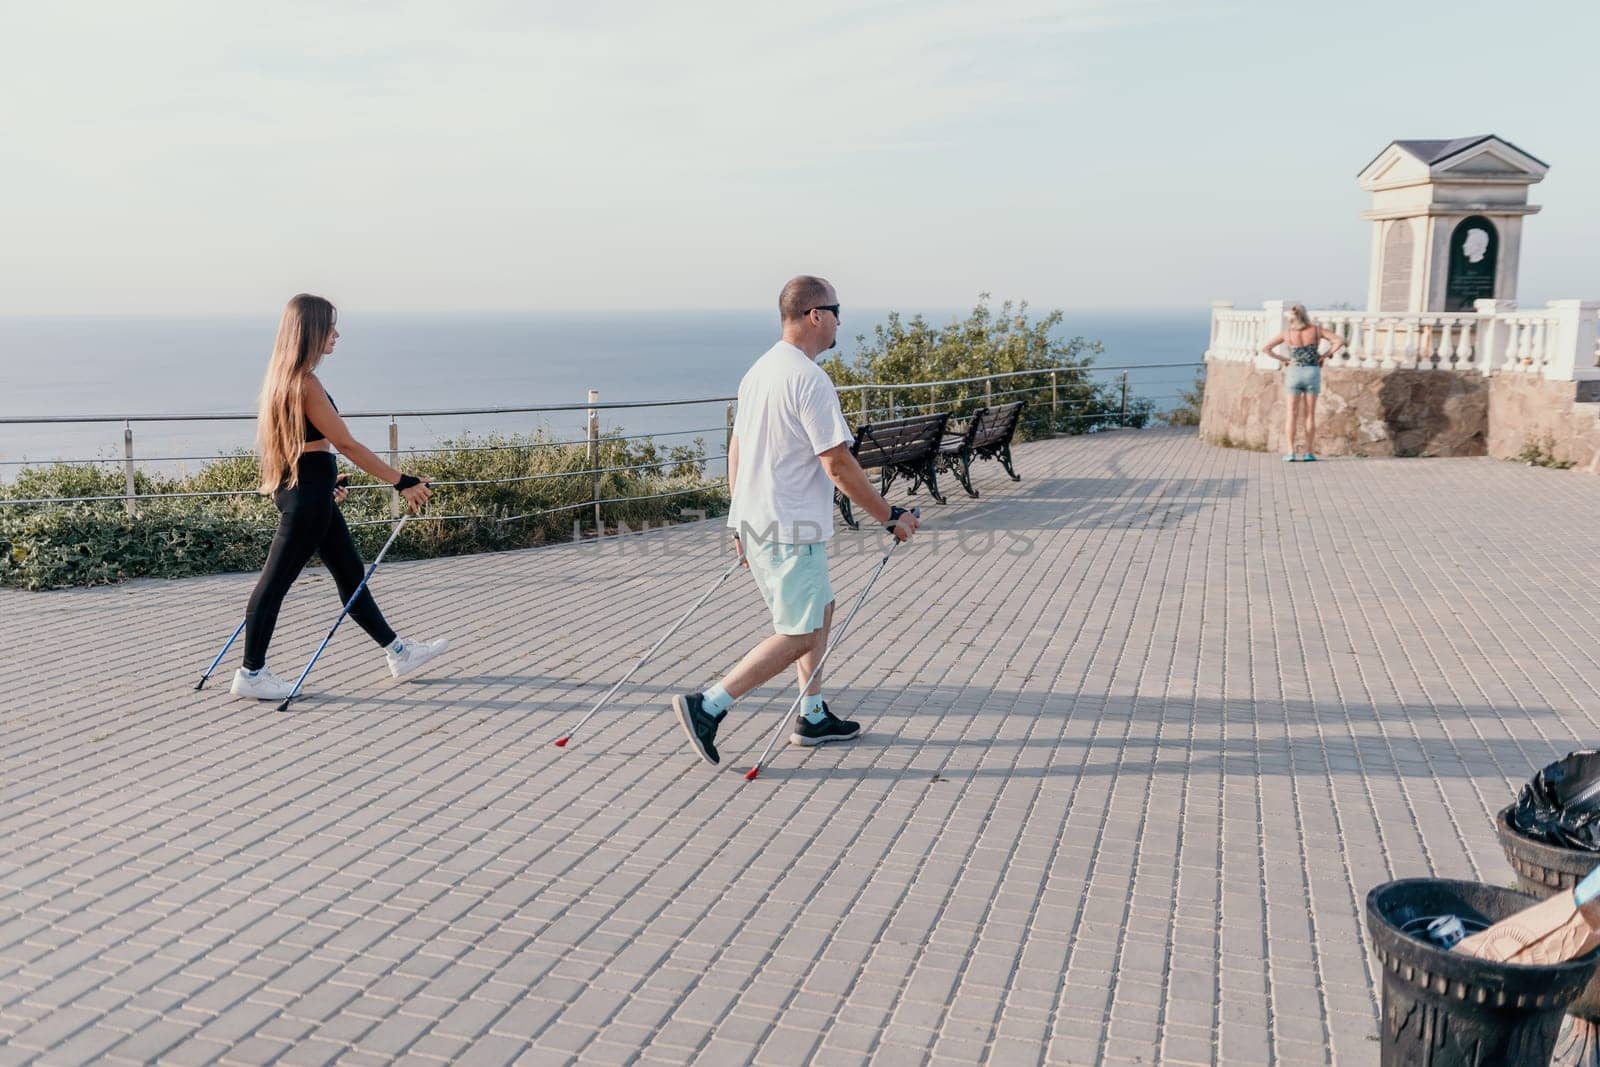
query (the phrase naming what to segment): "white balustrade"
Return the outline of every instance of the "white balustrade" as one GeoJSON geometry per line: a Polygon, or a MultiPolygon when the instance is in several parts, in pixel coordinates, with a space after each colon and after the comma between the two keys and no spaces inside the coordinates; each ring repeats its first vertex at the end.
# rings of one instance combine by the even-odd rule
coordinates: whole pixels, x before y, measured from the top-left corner
{"type": "Polygon", "coordinates": [[[1452,342],[1452,335],[1453,321],[1444,318],[1439,324],[1438,346],[1433,355],[1437,368],[1446,370],[1455,369],[1455,354],[1452,342]]]}
{"type": "Polygon", "coordinates": [[[1409,318],[1403,323],[1404,331],[1404,337],[1401,355],[1401,366],[1410,369],[1418,369],[1422,361],[1419,346],[1419,328],[1420,324],[1417,319],[1409,318]]]}
{"type": "Polygon", "coordinates": [[[1394,353],[1397,323],[1391,320],[1383,324],[1388,328],[1383,330],[1384,339],[1380,369],[1395,369],[1394,353]]]}
{"type": "MultiPolygon", "coordinates": [[[[1386,370],[1405,369],[1473,372],[1481,374],[1526,373],[1562,380],[1600,379],[1600,302],[1553,301],[1547,309],[1517,309],[1509,303],[1484,301],[1476,313],[1388,313],[1335,310],[1310,312],[1313,321],[1345,342],[1339,354],[1330,358],[1328,366],[1386,370]]],[[[1253,363],[1266,340],[1278,330],[1267,310],[1243,310],[1220,304],[1213,307],[1209,359],[1253,363]]]]}
{"type": "Polygon", "coordinates": [[[1359,319],[1361,330],[1358,365],[1364,368],[1371,369],[1377,367],[1380,356],[1380,337],[1377,320],[1370,317],[1363,317],[1359,319]]]}
{"type": "Polygon", "coordinates": [[[1461,319],[1459,323],[1459,338],[1455,352],[1455,370],[1479,369],[1476,341],[1475,322],[1471,319],[1461,319]]]}
{"type": "Polygon", "coordinates": [[[1237,311],[1220,307],[1213,310],[1212,343],[1206,354],[1208,358],[1225,361],[1250,362],[1256,358],[1260,347],[1269,337],[1264,332],[1267,322],[1267,315],[1261,311],[1237,311]]]}
{"type": "Polygon", "coordinates": [[[1447,356],[1442,350],[1442,338],[1443,322],[1440,316],[1423,316],[1419,323],[1420,338],[1419,342],[1418,363],[1419,369],[1428,370],[1451,369],[1447,356]]]}

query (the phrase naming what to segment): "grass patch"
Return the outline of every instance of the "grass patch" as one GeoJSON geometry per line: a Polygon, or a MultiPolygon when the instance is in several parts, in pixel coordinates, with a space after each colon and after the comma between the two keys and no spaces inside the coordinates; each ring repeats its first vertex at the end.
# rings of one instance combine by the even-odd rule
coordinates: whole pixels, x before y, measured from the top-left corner
{"type": "Polygon", "coordinates": [[[1528,440],[1515,458],[1519,462],[1532,466],[1554,469],[1569,469],[1575,465],[1572,461],[1557,459],[1554,454],[1554,439],[1547,434],[1542,440],[1528,440]]]}
{"type": "Polygon", "coordinates": [[[1243,441],[1236,441],[1224,432],[1214,443],[1219,447],[1262,453],[1268,452],[1266,444],[1259,444],[1243,441]]]}

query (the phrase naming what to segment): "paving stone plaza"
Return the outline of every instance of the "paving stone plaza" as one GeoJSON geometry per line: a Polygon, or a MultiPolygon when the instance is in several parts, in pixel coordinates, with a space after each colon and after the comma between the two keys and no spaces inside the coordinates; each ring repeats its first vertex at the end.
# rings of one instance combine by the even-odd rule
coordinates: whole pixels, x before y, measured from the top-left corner
{"type": "MultiPolygon", "coordinates": [[[[228,697],[226,670],[202,693],[192,683],[240,618],[254,574],[40,594],[0,593],[0,1063],[458,1064],[1376,1063],[1378,979],[1363,937],[1363,895],[1389,877],[1432,874],[1511,884],[1490,819],[1539,765],[1597,739],[1592,668],[1600,497],[1593,477],[1487,459],[1349,459],[1310,464],[1202,445],[1191,431],[1151,429],[1051,440],[1018,449],[1019,484],[982,463],[979,500],[924,501],[925,530],[892,561],[828,672],[829,704],[867,729],[852,746],[779,748],[757,781],[742,779],[793,693],[771,685],[732,709],[716,772],[693,757],[665,699],[714,680],[764,631],[767,616],[747,575],[738,575],[565,751],[551,745],[726,566],[726,543],[714,522],[595,544],[382,566],[374,588],[402,634],[451,637],[456,649],[421,681],[397,684],[356,627],[342,627],[292,714],[228,697]]],[[[338,609],[331,581],[318,570],[298,582],[285,607],[271,666],[285,675],[303,665],[338,609]]],[[[843,607],[877,564],[880,534],[844,532],[834,545],[834,583],[843,607]]]]}

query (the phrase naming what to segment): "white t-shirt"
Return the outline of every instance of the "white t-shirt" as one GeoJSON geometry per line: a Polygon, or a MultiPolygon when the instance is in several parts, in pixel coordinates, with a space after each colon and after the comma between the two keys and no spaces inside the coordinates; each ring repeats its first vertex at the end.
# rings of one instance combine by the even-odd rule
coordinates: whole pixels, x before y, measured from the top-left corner
{"type": "Polygon", "coordinates": [[[734,432],[740,445],[732,505],[727,525],[754,541],[805,544],[826,541],[833,536],[833,485],[817,457],[821,452],[854,440],[843,414],[835,387],[825,371],[795,346],[780,340],[749,368],[739,387],[734,432]]]}

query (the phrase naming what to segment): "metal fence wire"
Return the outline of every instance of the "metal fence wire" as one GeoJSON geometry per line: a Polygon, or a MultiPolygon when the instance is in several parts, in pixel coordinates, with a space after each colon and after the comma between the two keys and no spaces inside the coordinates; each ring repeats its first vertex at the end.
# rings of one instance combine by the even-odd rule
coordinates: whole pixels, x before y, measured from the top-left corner
{"type": "MultiPolygon", "coordinates": [[[[601,402],[592,389],[585,404],[348,412],[346,418],[385,418],[389,421],[388,448],[379,451],[396,467],[400,457],[463,453],[532,452],[551,448],[586,446],[589,464],[574,470],[431,482],[435,489],[515,484],[578,478],[591,480],[592,488],[587,500],[510,515],[426,513],[417,518],[438,522],[473,521],[507,524],[592,507],[597,530],[603,528],[601,507],[707,492],[726,487],[725,477],[670,491],[630,496],[602,496],[603,476],[693,465],[703,478],[707,464],[727,460],[728,452],[601,467],[600,452],[606,444],[723,434],[723,447],[732,439],[736,397],[721,396],[652,401],[601,402]],[[574,411],[586,413],[587,434],[582,438],[439,447],[399,448],[399,418],[553,413],[574,411]],[[622,435],[601,435],[599,423],[601,412],[696,406],[725,405],[723,425],[622,435]]],[[[1182,388],[1153,395],[1131,393],[1129,372],[1139,370],[1188,371],[1205,365],[1198,363],[1046,368],[930,382],[872,383],[840,387],[841,404],[858,425],[876,420],[947,411],[955,415],[994,403],[1027,398],[1031,409],[1024,426],[1052,428],[1062,423],[1088,421],[1126,426],[1159,402],[1178,402],[1184,395],[1182,388]],[[1120,372],[1119,406],[1098,411],[1061,415],[1061,389],[1105,388],[1093,378],[1106,372],[1120,372]],[[939,391],[965,386],[957,395],[941,397],[939,391]],[[1041,384],[1025,384],[1021,378],[1049,379],[1041,384]]],[[[0,498],[0,507],[117,503],[136,516],[141,502],[258,496],[257,489],[138,492],[136,475],[139,464],[252,459],[250,452],[135,457],[133,423],[166,422],[255,421],[255,413],[148,413],[127,415],[0,416],[0,425],[123,423],[123,457],[111,458],[0,461],[0,467],[122,464],[123,492],[79,495],[0,498]]],[[[348,486],[354,493],[392,488],[381,482],[359,482],[348,486]]],[[[377,525],[391,519],[352,521],[351,526],[377,525]]],[[[400,501],[396,494],[390,511],[397,515],[400,501]]]]}

